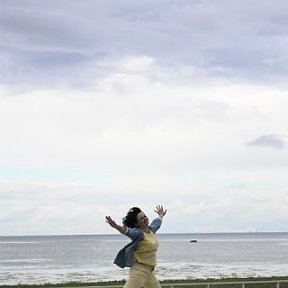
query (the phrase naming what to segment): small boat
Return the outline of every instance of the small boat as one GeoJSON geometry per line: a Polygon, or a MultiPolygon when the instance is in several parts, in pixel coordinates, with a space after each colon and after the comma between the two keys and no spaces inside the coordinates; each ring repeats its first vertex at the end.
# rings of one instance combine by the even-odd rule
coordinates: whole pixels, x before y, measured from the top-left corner
{"type": "Polygon", "coordinates": [[[190,240],[191,243],[197,243],[197,240],[190,240]]]}

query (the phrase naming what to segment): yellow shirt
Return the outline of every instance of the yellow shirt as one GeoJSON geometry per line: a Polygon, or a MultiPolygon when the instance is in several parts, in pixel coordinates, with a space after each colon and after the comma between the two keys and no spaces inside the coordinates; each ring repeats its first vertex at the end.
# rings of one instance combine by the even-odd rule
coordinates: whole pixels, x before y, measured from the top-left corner
{"type": "Polygon", "coordinates": [[[150,230],[149,234],[144,232],[144,236],[143,240],[139,241],[139,242],[134,251],[134,258],[135,256],[137,262],[153,267],[156,266],[156,253],[158,246],[158,241],[156,235],[152,232],[150,230]]]}

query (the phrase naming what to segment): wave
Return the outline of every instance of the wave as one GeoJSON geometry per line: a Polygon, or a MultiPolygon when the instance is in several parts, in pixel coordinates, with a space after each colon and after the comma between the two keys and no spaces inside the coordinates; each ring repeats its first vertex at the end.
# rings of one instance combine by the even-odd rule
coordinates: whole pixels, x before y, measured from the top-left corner
{"type": "Polygon", "coordinates": [[[44,259],[40,258],[38,259],[14,259],[4,260],[0,260],[0,263],[7,263],[5,264],[14,263],[41,263],[53,261],[50,259],[44,259]]]}

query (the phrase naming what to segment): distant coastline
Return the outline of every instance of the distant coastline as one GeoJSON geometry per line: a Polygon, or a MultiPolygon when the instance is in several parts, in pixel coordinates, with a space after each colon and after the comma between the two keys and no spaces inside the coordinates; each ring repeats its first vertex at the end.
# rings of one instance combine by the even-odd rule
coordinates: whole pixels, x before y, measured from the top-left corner
{"type": "MultiPolygon", "coordinates": [[[[268,234],[266,235],[273,234],[279,234],[279,235],[283,234],[283,235],[288,233],[288,231],[248,231],[244,232],[175,232],[177,233],[171,232],[159,232],[158,235],[170,236],[177,235],[181,235],[179,236],[188,235],[203,235],[201,236],[210,235],[236,235],[259,234],[263,235],[268,234]]],[[[120,235],[117,233],[97,233],[93,234],[34,234],[12,235],[7,235],[3,234],[2,236],[0,233],[0,237],[74,237],[72,236],[81,237],[86,237],[93,236],[91,237],[100,236],[109,236],[120,235]]]]}

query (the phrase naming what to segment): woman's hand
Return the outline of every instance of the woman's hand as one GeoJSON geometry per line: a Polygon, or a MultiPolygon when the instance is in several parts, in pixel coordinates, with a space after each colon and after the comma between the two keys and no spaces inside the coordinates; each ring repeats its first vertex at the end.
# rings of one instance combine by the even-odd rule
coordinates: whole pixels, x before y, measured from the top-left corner
{"type": "Polygon", "coordinates": [[[106,223],[108,223],[112,228],[116,228],[117,226],[116,222],[109,216],[104,217],[106,218],[106,223]]]}
{"type": "Polygon", "coordinates": [[[113,228],[117,230],[121,233],[125,233],[127,229],[125,226],[121,226],[116,223],[110,216],[106,216],[105,218],[107,223],[113,228]]]}
{"type": "Polygon", "coordinates": [[[166,215],[167,211],[167,209],[164,210],[163,206],[162,205],[158,205],[154,211],[156,212],[161,219],[166,215]]]}

